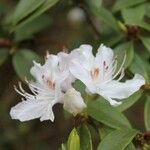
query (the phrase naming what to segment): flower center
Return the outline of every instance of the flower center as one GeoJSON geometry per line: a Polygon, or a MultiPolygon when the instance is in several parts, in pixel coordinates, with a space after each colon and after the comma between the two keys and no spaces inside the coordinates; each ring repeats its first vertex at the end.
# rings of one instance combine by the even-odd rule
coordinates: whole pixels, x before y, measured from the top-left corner
{"type": "Polygon", "coordinates": [[[99,75],[100,71],[99,68],[94,68],[94,69],[90,71],[91,76],[93,80],[97,79],[99,75]]]}
{"type": "Polygon", "coordinates": [[[47,85],[50,90],[55,90],[55,82],[52,81],[48,79],[47,80],[43,74],[42,78],[43,80],[47,85]]]}

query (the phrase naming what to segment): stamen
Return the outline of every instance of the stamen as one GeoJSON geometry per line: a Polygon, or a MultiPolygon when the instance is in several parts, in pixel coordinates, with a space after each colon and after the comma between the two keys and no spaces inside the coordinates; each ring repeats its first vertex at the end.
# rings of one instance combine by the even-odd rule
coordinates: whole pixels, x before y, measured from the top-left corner
{"type": "Polygon", "coordinates": [[[118,76],[122,69],[125,63],[126,57],[126,53],[123,60],[123,61],[119,69],[115,75],[113,76],[112,80],[116,78],[118,76]]]}

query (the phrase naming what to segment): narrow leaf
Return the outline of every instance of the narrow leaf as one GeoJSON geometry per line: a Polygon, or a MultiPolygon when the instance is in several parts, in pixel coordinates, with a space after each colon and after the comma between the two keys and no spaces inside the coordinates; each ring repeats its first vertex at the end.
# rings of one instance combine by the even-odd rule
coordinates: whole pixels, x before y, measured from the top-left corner
{"type": "Polygon", "coordinates": [[[141,37],[142,42],[145,47],[146,47],[149,52],[150,52],[150,38],[148,37],[141,37]]]}
{"type": "Polygon", "coordinates": [[[111,127],[103,126],[105,127],[101,127],[99,130],[100,138],[101,140],[105,138],[108,134],[114,130],[115,129],[109,128],[111,127]]]}
{"type": "Polygon", "coordinates": [[[113,7],[113,11],[117,11],[122,9],[125,8],[133,6],[141,3],[147,1],[145,0],[117,0],[113,7]]]}
{"type": "Polygon", "coordinates": [[[28,17],[26,17],[23,21],[18,24],[12,29],[13,31],[17,29],[15,28],[18,28],[22,26],[36,18],[42,14],[47,10],[57,3],[59,0],[47,0],[41,5],[42,6],[38,8],[33,14],[28,17]]]}
{"type": "Polygon", "coordinates": [[[144,109],[144,118],[146,130],[150,130],[150,97],[148,94],[147,97],[144,109]]]}
{"type": "Polygon", "coordinates": [[[31,51],[24,49],[21,50],[16,52],[13,57],[13,66],[15,70],[19,77],[23,80],[24,80],[26,76],[27,79],[31,79],[32,77],[30,73],[31,66],[33,65],[33,60],[39,62],[41,62],[41,58],[35,53],[31,51]]]}
{"type": "Polygon", "coordinates": [[[125,127],[131,127],[130,124],[124,115],[115,108],[113,107],[103,99],[101,99],[94,101],[90,101],[88,104],[88,109],[87,107],[88,113],[89,115],[98,121],[110,127],[118,129],[118,128],[125,127]]]}
{"type": "Polygon", "coordinates": [[[138,23],[142,21],[144,17],[146,10],[146,5],[144,4],[140,5],[139,5],[135,7],[130,8],[126,8],[121,11],[122,15],[123,18],[126,24],[131,25],[138,25],[138,23]]]}
{"type": "Polygon", "coordinates": [[[71,131],[71,132],[68,139],[67,146],[68,150],[80,150],[80,139],[78,134],[75,128],[71,131]]]}
{"type": "Polygon", "coordinates": [[[32,37],[33,35],[34,34],[40,31],[45,28],[49,25],[51,24],[51,20],[48,16],[44,15],[42,15],[40,16],[26,24],[19,28],[16,28],[15,37],[14,36],[16,42],[21,41],[32,37]]]}
{"type": "Polygon", "coordinates": [[[80,141],[81,145],[80,143],[81,147],[81,150],[92,150],[93,149],[92,146],[92,141],[90,132],[87,126],[86,125],[82,125],[79,130],[80,136],[80,141]]]}
{"type": "Polygon", "coordinates": [[[129,108],[130,107],[139,100],[142,95],[143,91],[139,91],[133,94],[133,95],[128,98],[122,100],[122,104],[116,107],[118,110],[122,112],[123,111],[129,108]]]}
{"type": "Polygon", "coordinates": [[[20,3],[19,1],[18,5],[15,10],[14,13],[13,18],[12,16],[12,21],[14,25],[16,24],[21,20],[27,16],[34,11],[43,4],[46,0],[20,0],[20,3]]]}
{"type": "Polygon", "coordinates": [[[134,73],[138,73],[144,76],[144,78],[148,81],[149,80],[148,71],[148,66],[147,62],[146,62],[142,59],[140,57],[137,53],[136,55],[135,53],[134,58],[130,66],[130,71],[131,69],[132,73],[136,74],[134,73]]]}
{"type": "Polygon", "coordinates": [[[8,49],[1,48],[0,51],[0,65],[2,65],[5,61],[7,58],[9,54],[9,53],[8,49]]]}
{"type": "Polygon", "coordinates": [[[120,130],[116,130],[107,135],[100,143],[97,150],[122,150],[126,148],[129,143],[130,143],[137,133],[137,131],[133,129],[118,129],[120,130]]]}

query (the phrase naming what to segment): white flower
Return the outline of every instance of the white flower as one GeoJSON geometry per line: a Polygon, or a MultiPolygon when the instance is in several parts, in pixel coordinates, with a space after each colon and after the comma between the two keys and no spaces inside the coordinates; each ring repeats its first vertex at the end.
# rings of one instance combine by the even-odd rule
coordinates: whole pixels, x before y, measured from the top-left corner
{"type": "Polygon", "coordinates": [[[63,81],[61,87],[62,85],[62,90],[65,92],[72,87],[72,83],[75,81],[75,77],[70,73],[69,66],[70,63],[72,58],[72,55],[64,52],[61,52],[57,54],[59,58],[59,66],[61,71],[64,71],[68,73],[68,77],[63,81]]]}
{"type": "Polygon", "coordinates": [[[26,121],[37,118],[40,118],[41,121],[45,120],[49,120],[54,121],[54,115],[52,109],[52,108],[57,102],[62,103],[62,99],[64,94],[61,89],[61,84],[68,76],[68,72],[60,69],[58,56],[52,55],[48,55],[47,57],[46,63],[42,66],[34,61],[34,65],[31,69],[31,73],[35,78],[36,82],[28,82],[29,87],[31,91],[34,94],[30,94],[26,92],[25,92],[20,83],[19,86],[20,90],[19,90],[15,88],[18,93],[24,97],[23,101],[11,108],[10,114],[12,118],[13,119],[17,119],[21,121],[26,121]]]}
{"type": "Polygon", "coordinates": [[[80,92],[77,91],[73,88],[70,89],[66,92],[64,96],[64,101],[63,99],[64,103],[63,106],[65,110],[66,110],[71,113],[75,116],[83,111],[84,108],[86,108],[86,103],[85,105],[84,101],[81,96],[80,92]]]}
{"type": "Polygon", "coordinates": [[[125,82],[120,82],[124,75],[124,71],[123,67],[125,59],[124,59],[122,64],[121,64],[119,69],[117,71],[117,60],[114,56],[112,49],[108,48],[103,45],[100,46],[97,53],[95,57],[93,56],[92,51],[92,47],[89,45],[82,45],[77,49],[76,49],[71,53],[74,53],[75,57],[72,61],[70,68],[71,73],[78,79],[82,81],[86,86],[88,91],[91,93],[96,93],[100,95],[110,102],[110,104],[115,106],[120,104],[122,103],[115,100],[113,99],[123,99],[128,97],[138,90],[140,89],[140,88],[145,82],[144,78],[140,75],[139,74],[135,74],[134,78],[125,82]],[[76,57],[78,54],[78,58],[76,57]],[[118,77],[118,79],[115,78],[118,77]]]}

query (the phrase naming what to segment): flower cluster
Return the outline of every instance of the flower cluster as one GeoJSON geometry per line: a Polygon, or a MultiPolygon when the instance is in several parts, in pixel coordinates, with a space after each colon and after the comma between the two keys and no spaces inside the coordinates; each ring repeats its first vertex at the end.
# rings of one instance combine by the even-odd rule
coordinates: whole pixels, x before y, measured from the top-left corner
{"type": "Polygon", "coordinates": [[[32,94],[27,93],[22,87],[19,83],[19,89],[15,88],[18,93],[23,96],[23,101],[19,103],[15,106],[11,108],[10,114],[13,119],[18,119],[21,121],[25,121],[37,118],[40,118],[41,121],[48,120],[54,121],[54,114],[52,108],[56,103],[62,103],[64,108],[75,116],[80,113],[86,108],[86,104],[81,96],[80,92],[75,90],[72,86],[73,82],[77,79],[83,82],[86,87],[85,91],[89,94],[96,94],[100,95],[109,102],[112,106],[116,106],[121,104],[120,100],[128,97],[138,90],[145,82],[144,78],[141,75],[137,74],[132,79],[125,82],[119,82],[124,76],[124,71],[123,67],[125,60],[124,59],[118,70],[117,60],[114,55],[113,50],[101,44],[95,57],[92,52],[92,47],[89,45],[82,45],[78,48],[73,50],[69,54],[67,53],[61,52],[56,55],[47,55],[46,60],[44,65],[34,62],[34,65],[31,69],[31,73],[36,80],[30,82],[26,81],[32,93],[32,94]]]}

